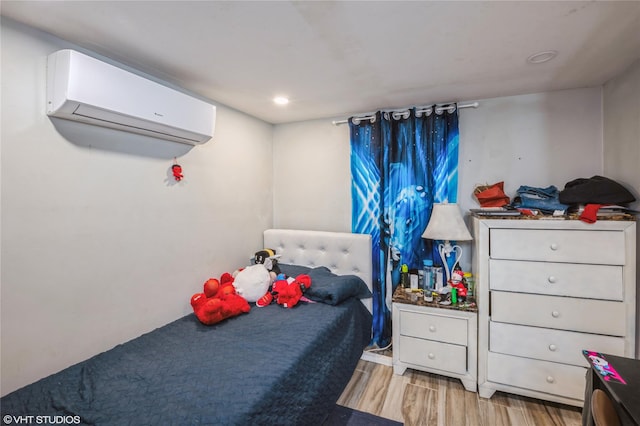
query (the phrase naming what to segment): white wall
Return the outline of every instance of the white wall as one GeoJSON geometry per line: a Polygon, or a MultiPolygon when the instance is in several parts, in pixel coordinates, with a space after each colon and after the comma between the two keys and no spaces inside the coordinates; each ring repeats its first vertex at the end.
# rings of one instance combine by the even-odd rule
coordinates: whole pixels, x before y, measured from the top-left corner
{"type": "Polygon", "coordinates": [[[560,191],[568,181],[580,177],[588,177],[602,173],[602,143],[601,88],[569,90],[482,100],[478,109],[464,109],[460,111],[459,196],[458,200],[463,210],[479,206],[472,195],[475,186],[479,184],[490,184],[500,181],[505,181],[505,192],[513,199],[520,185],[543,187],[555,185],[560,191]]]}
{"type": "MultiPolygon", "coordinates": [[[[478,109],[460,109],[459,195],[458,200],[463,211],[478,206],[472,195],[474,185],[504,181],[506,194],[513,196],[520,185],[541,186],[555,185],[560,189],[570,180],[602,173],[602,139],[601,88],[590,88],[481,100],[478,109]]],[[[327,119],[299,123],[276,125],[274,134],[274,218],[276,227],[317,229],[320,225],[327,230],[349,231],[351,227],[351,208],[349,125],[335,126],[327,119]]],[[[462,243],[465,252],[461,264],[463,268],[469,267],[469,243],[462,243]]]]}
{"type": "Polygon", "coordinates": [[[640,209],[640,75],[640,58],[622,74],[605,84],[603,90],[604,118],[604,172],[607,176],[620,182],[630,189],[636,198],[636,202],[632,205],[637,209],[640,209]]]}
{"type": "Polygon", "coordinates": [[[2,395],[17,388],[192,312],[188,301],[206,279],[248,264],[248,258],[262,246],[262,231],[273,224],[272,168],[272,126],[219,104],[215,139],[202,146],[194,147],[57,119],[49,119],[45,114],[45,63],[47,54],[71,45],[8,20],[2,19],[2,77],[1,182],[2,186],[1,269],[2,395]],[[185,179],[177,185],[169,175],[174,156],[183,167],[185,179]]]}
{"type": "Polygon", "coordinates": [[[329,120],[310,121],[274,126],[274,148],[273,155],[274,185],[274,227],[296,229],[351,232],[351,191],[349,125],[333,126],[329,120]]]}
{"type": "MultiPolygon", "coordinates": [[[[622,183],[634,194],[636,200],[632,207],[640,211],[640,60],[638,60],[623,73],[605,84],[603,90],[604,118],[604,171],[605,175],[622,183]]],[[[640,226],[637,225],[636,252],[636,296],[637,304],[636,313],[640,312],[640,272],[637,268],[638,261],[640,261],[640,226]]],[[[640,315],[636,314],[636,357],[640,359],[640,315]]]]}

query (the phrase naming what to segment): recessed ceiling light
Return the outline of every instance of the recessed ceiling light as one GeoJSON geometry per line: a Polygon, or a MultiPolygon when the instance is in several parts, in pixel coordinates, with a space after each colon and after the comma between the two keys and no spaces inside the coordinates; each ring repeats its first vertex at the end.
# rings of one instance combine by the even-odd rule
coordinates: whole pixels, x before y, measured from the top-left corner
{"type": "Polygon", "coordinates": [[[527,58],[527,62],[533,64],[537,64],[547,62],[553,59],[557,56],[558,52],[554,50],[550,50],[548,51],[544,51],[536,53],[532,55],[527,58]]]}
{"type": "Polygon", "coordinates": [[[273,99],[273,102],[278,105],[285,105],[289,103],[289,99],[286,97],[282,96],[278,96],[273,99]]]}

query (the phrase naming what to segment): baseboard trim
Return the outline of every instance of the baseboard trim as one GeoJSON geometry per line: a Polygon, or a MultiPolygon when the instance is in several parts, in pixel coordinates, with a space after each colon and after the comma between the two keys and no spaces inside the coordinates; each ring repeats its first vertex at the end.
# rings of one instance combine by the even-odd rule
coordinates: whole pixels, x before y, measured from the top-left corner
{"type": "Polygon", "coordinates": [[[388,366],[392,366],[392,357],[390,356],[383,355],[379,353],[371,351],[364,351],[361,357],[362,360],[376,363],[388,366]]]}

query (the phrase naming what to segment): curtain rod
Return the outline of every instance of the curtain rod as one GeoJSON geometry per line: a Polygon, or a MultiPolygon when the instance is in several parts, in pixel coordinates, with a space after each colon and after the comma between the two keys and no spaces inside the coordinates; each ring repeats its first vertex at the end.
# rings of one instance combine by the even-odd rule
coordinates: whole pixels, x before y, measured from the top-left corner
{"type": "MultiPolygon", "coordinates": [[[[476,108],[479,106],[479,102],[475,102],[465,103],[454,103],[442,104],[434,109],[437,114],[438,114],[446,110],[455,110],[456,105],[458,109],[471,108],[476,108]]],[[[416,107],[416,113],[425,113],[430,114],[432,111],[432,107],[430,106],[428,107],[416,107]]],[[[357,119],[364,120],[371,119],[375,117],[375,113],[371,113],[368,115],[357,116],[357,119]]],[[[332,125],[339,125],[348,123],[350,119],[344,119],[342,120],[336,120],[332,121],[332,125]]],[[[402,113],[406,113],[410,110],[407,108],[402,109],[385,111],[390,112],[397,114],[402,113]]]]}

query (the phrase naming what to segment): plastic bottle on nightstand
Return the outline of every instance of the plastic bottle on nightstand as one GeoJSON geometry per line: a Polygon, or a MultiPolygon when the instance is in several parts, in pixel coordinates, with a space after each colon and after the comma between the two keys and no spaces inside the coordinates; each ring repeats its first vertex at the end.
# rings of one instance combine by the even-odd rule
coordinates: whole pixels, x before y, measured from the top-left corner
{"type": "Polygon", "coordinates": [[[442,289],[445,285],[444,278],[443,267],[438,266],[434,266],[432,270],[433,270],[435,290],[438,291],[442,289]]]}
{"type": "Polygon", "coordinates": [[[473,275],[469,272],[465,272],[464,274],[464,278],[466,282],[467,288],[467,297],[470,298],[475,298],[475,281],[473,275]]]}
{"type": "Polygon", "coordinates": [[[425,301],[432,301],[432,293],[435,287],[434,275],[433,270],[433,261],[430,259],[423,259],[423,282],[422,286],[423,292],[423,296],[425,301]]]}
{"type": "Polygon", "coordinates": [[[400,284],[404,291],[410,292],[411,290],[410,283],[409,270],[407,264],[402,264],[401,269],[400,284]]]}
{"type": "Polygon", "coordinates": [[[433,291],[434,287],[433,261],[430,259],[424,259],[423,262],[423,284],[422,288],[425,293],[433,291]]]}

